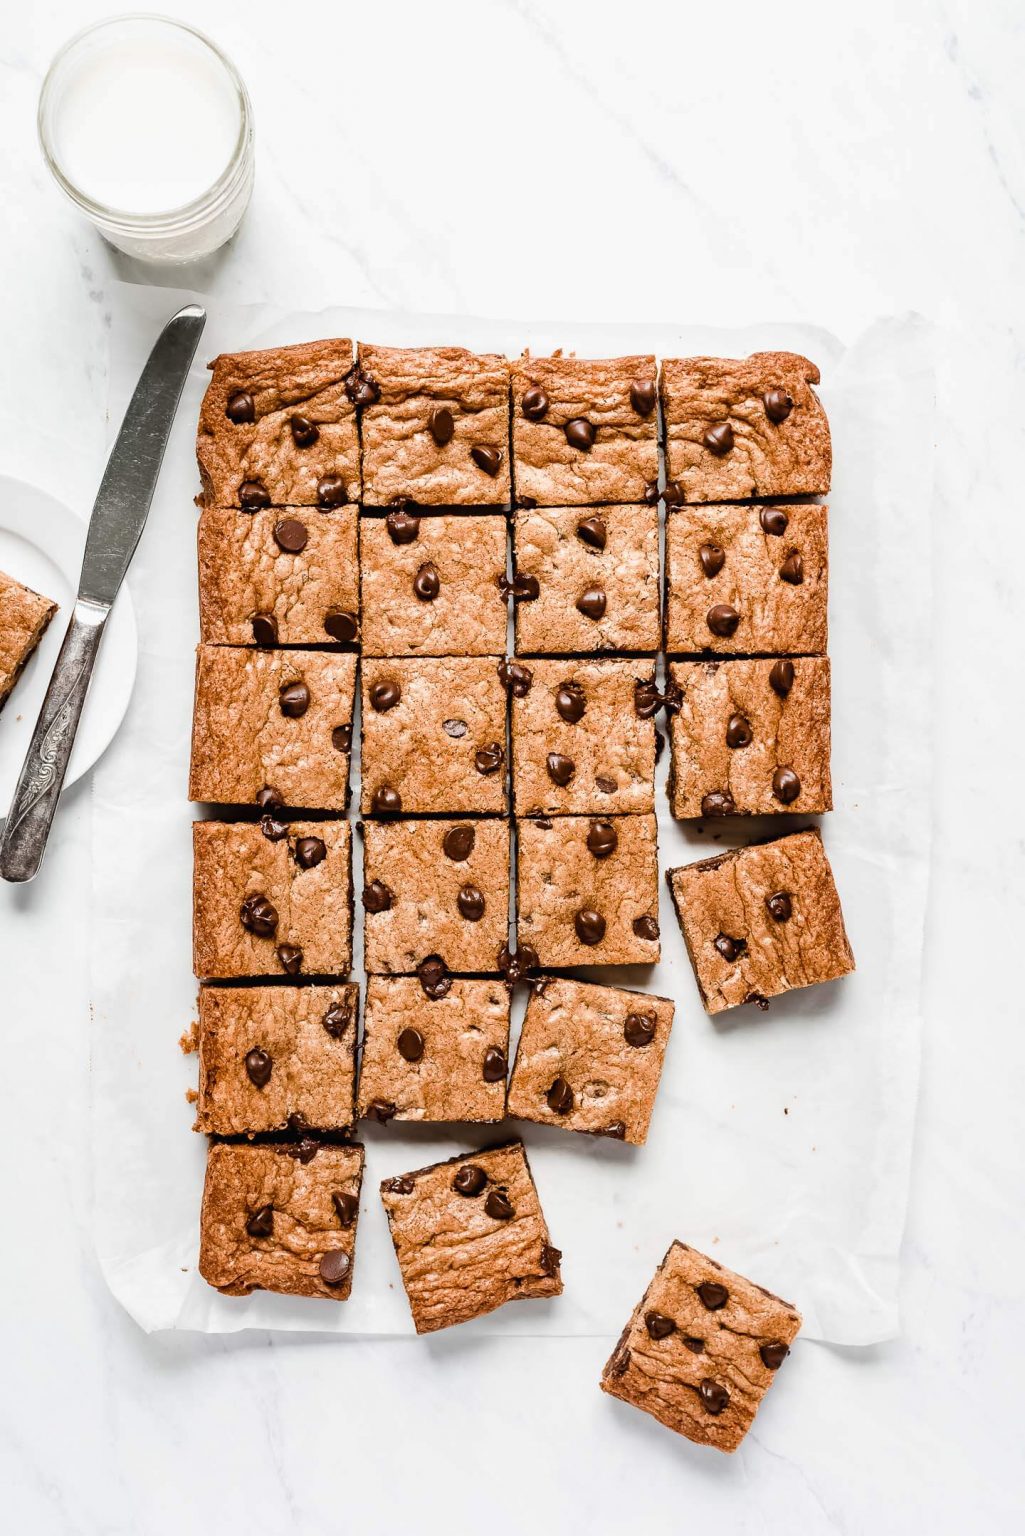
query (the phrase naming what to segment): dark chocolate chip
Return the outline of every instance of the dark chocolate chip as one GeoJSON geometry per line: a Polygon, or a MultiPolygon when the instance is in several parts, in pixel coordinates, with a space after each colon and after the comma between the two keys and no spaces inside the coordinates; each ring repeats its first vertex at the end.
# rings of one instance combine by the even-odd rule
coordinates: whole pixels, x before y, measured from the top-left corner
{"type": "Polygon", "coordinates": [[[546,1102],[552,1111],[560,1115],[567,1115],[574,1107],[574,1096],[572,1088],[566,1079],[560,1075],[556,1077],[546,1094],[546,1102]]]}
{"type": "Polygon", "coordinates": [[[655,406],[656,398],[655,380],[647,379],[638,379],[631,384],[630,393],[631,404],[636,412],[643,417],[650,415],[655,406]]]}
{"type": "Polygon", "coordinates": [[[785,1343],[772,1341],[760,1346],[759,1353],[763,1363],[768,1369],[775,1371],[780,1367],[790,1351],[785,1343]]]}
{"type": "Polygon", "coordinates": [[[699,1394],[702,1404],[708,1412],[716,1416],[720,1415],[728,1406],[730,1399],[727,1389],[710,1378],[703,1378],[699,1385],[699,1394]]]}
{"type": "Polygon", "coordinates": [[[804,577],[803,560],[800,553],[794,552],[789,555],[781,566],[779,571],[780,579],[792,585],[798,585],[803,583],[804,577]]]}
{"type": "Polygon", "coordinates": [[[598,791],[609,796],[617,791],[617,785],[615,780],[605,776],[599,775],[595,777],[595,785],[598,791]]]}
{"type": "Polygon", "coordinates": [[[691,1336],[687,1336],[682,1339],[683,1344],[691,1353],[700,1354],[704,1352],[705,1345],[703,1340],[697,1337],[691,1336]]]}
{"type": "Polygon", "coordinates": [[[656,505],[659,498],[658,480],[654,480],[647,483],[643,495],[643,502],[647,505],[652,506],[656,505]]]}
{"type": "Polygon", "coordinates": [[[381,880],[373,880],[363,888],[363,903],[365,911],[371,914],[377,914],[389,910],[393,903],[393,893],[381,880]]]}
{"type": "Polygon", "coordinates": [[[655,1037],[657,1022],[655,1018],[650,1016],[631,1013],[626,1018],[624,1025],[624,1038],[630,1046],[640,1048],[649,1045],[655,1037]]]}
{"type": "Polygon", "coordinates": [[[722,457],[729,453],[734,447],[734,434],[729,421],[717,423],[704,432],[703,441],[706,448],[717,457],[722,457]]]}
{"type": "Polygon", "coordinates": [[[759,518],[762,529],[769,536],[781,536],[785,533],[789,520],[788,515],[782,507],[764,507],[760,511],[759,518]]]}
{"type": "Polygon", "coordinates": [[[574,925],[577,936],[581,943],[587,946],[592,947],[601,943],[605,936],[606,930],[606,921],[602,915],[593,909],[584,908],[577,911],[574,918],[574,925]]]}
{"type": "Polygon", "coordinates": [[[287,824],[267,814],[262,817],[260,821],[261,833],[270,841],[280,841],[288,835],[289,828],[287,824]]]}
{"type": "Polygon", "coordinates": [[[631,1351],[621,1343],[617,1347],[609,1364],[609,1373],[616,1378],[625,1375],[631,1364],[631,1351]]]}
{"type": "Polygon", "coordinates": [[[792,903],[791,896],[785,892],[778,892],[768,897],[765,904],[773,920],[780,923],[788,921],[792,915],[792,903]]]}
{"type": "Polygon", "coordinates": [[[602,550],[606,547],[607,539],[607,526],[604,518],[598,515],[592,515],[578,523],[576,530],[577,537],[586,545],[592,548],[602,550]]]}
{"type": "Polygon", "coordinates": [[[268,491],[260,480],[246,480],[239,485],[239,502],[242,510],[252,512],[268,508],[271,504],[271,498],[268,491]]]}
{"type": "Polygon", "coordinates": [[[513,985],[523,980],[530,969],[536,969],[539,964],[539,958],[535,950],[527,945],[520,944],[514,954],[506,943],[499,949],[497,957],[497,966],[508,984],[513,985]]]}
{"type": "Polygon", "coordinates": [[[702,798],[701,807],[701,813],[703,817],[710,818],[732,816],[735,812],[735,803],[730,792],[717,790],[707,794],[702,798]]]}
{"type": "Polygon", "coordinates": [[[475,886],[471,884],[464,884],[460,889],[457,896],[457,907],[462,917],[466,920],[472,922],[480,921],[485,913],[486,905],[483,893],[475,886]]]}
{"type": "Polygon", "coordinates": [[[499,1047],[492,1046],[487,1049],[484,1055],[482,1069],[483,1078],[486,1082],[493,1083],[504,1080],[507,1072],[507,1060],[505,1052],[499,1047]]]}
{"type": "Polygon", "coordinates": [[[320,1260],[319,1269],[320,1277],[324,1284],[330,1287],[334,1287],[342,1284],[348,1275],[351,1267],[351,1261],[348,1255],[340,1250],[333,1250],[324,1253],[320,1260]]]}
{"type": "Polygon", "coordinates": [[[546,769],[551,780],[560,787],[566,787],[572,779],[576,771],[576,765],[574,760],[564,755],[556,753],[548,753],[546,760],[546,769]]]}
{"type": "Polygon", "coordinates": [[[278,641],[278,624],[274,615],[265,613],[258,613],[252,616],[251,622],[253,638],[256,645],[262,648],[274,647],[278,641]]]}
{"type": "Polygon", "coordinates": [[[515,499],[515,504],[517,508],[531,510],[537,508],[537,501],[535,497],[524,494],[518,494],[515,499]]]}
{"type": "Polygon", "coordinates": [[[390,1178],[382,1182],[381,1188],[383,1192],[402,1194],[412,1194],[415,1188],[415,1180],[409,1175],[390,1178]]]}
{"type": "Polygon", "coordinates": [[[246,1233],[251,1237],[260,1238],[273,1236],[274,1214],[273,1205],[267,1204],[254,1211],[246,1222],[246,1233]]]}
{"type": "Polygon", "coordinates": [[[772,387],[763,396],[763,405],[768,419],[775,424],[780,424],[787,419],[793,407],[793,400],[782,388],[772,387]]]}
{"type": "Polygon", "coordinates": [[[593,820],[590,825],[586,841],[587,848],[596,859],[603,860],[611,856],[616,850],[618,846],[618,834],[614,825],[609,820],[593,820]]]}
{"type": "Polygon", "coordinates": [[[663,701],[656,684],[654,677],[647,679],[636,679],[634,689],[634,703],[635,713],[642,719],[649,719],[654,717],[663,701]]]}
{"type": "Polygon", "coordinates": [[[686,499],[685,489],[679,481],[669,480],[663,492],[663,498],[668,506],[684,505],[686,499]]]}
{"type": "MultiPolygon", "coordinates": [[[[394,1103],[376,1097],[368,1103],[365,1113],[365,1118],[372,1120],[383,1125],[394,1119],[396,1112],[396,1107],[394,1103]]],[[[397,1192],[409,1192],[407,1189],[397,1192]]]]}
{"type": "Polygon", "coordinates": [[[729,1294],[725,1286],[716,1282],[706,1281],[696,1286],[696,1292],[703,1305],[710,1311],[716,1311],[724,1308],[729,1299],[729,1294]]]}
{"type": "Polygon", "coordinates": [[[299,1142],[282,1144],[278,1149],[279,1155],[286,1155],[292,1157],[305,1166],[312,1162],[319,1152],[321,1144],[315,1137],[303,1136],[299,1142]]]}
{"type": "Polygon", "coordinates": [[[747,945],[745,940],[721,933],[714,939],[714,946],[720,955],[729,963],[735,962],[746,949],[747,945]]]}
{"type": "Polygon", "coordinates": [[[424,562],[419,568],[413,582],[413,590],[416,597],[423,602],[430,602],[436,599],[440,591],[440,575],[435,565],[431,562],[424,562]]]}
{"type": "Polygon", "coordinates": [[[483,471],[492,478],[496,476],[501,466],[503,455],[501,450],[489,445],[482,445],[471,448],[470,455],[474,463],[483,471]]]}
{"type": "Polygon", "coordinates": [[[357,1196],[347,1192],[332,1192],[332,1200],[340,1224],[344,1229],[352,1226],[357,1219],[359,1208],[359,1202],[357,1196]]]}
{"type": "Polygon", "coordinates": [[[417,540],[420,526],[420,517],[403,510],[395,510],[388,513],[385,522],[387,531],[394,545],[407,545],[417,540]]]}
{"type": "Polygon", "coordinates": [[[372,810],[378,814],[397,814],[401,811],[402,803],[400,794],[391,785],[383,784],[374,791],[372,798],[372,810]]]}
{"type": "Polygon", "coordinates": [[[462,862],[469,858],[475,846],[475,828],[468,824],[461,824],[451,828],[445,833],[442,844],[443,850],[447,857],[456,862],[462,862]]]}
{"type": "Polygon", "coordinates": [[[326,633],[336,640],[343,643],[354,643],[359,637],[359,626],[357,617],[352,613],[341,610],[329,610],[326,614],[324,620],[324,628],[326,633]]]}
{"type": "Polygon", "coordinates": [[[624,1122],[620,1121],[613,1121],[606,1126],[600,1129],[597,1134],[603,1135],[612,1139],[625,1140],[626,1136],[626,1127],[624,1122]]]}
{"type": "Polygon", "coordinates": [[[657,920],[649,914],[645,914],[633,920],[632,927],[634,935],[640,939],[646,941],[653,942],[659,940],[660,930],[657,920]]]}
{"type": "Polygon", "coordinates": [[[251,394],[245,391],[237,391],[228,398],[225,410],[225,416],[235,424],[252,424],[255,420],[255,403],[251,394]]]}
{"type": "Polygon", "coordinates": [[[600,585],[591,585],[578,598],[575,606],[580,613],[594,621],[598,621],[605,615],[607,604],[606,592],[600,585]]]}
{"type": "Polygon", "coordinates": [[[660,731],[656,729],[655,734],[655,759],[656,765],[660,762],[665,746],[665,735],[660,731]]]}
{"type": "Polygon", "coordinates": [[[753,732],[749,721],[741,713],[734,713],[729,719],[726,732],[726,744],[733,749],[740,749],[749,746],[753,740],[753,732]]]}
{"type": "Polygon", "coordinates": [[[352,725],[341,725],[332,729],[332,745],[335,750],[342,752],[347,752],[351,750],[352,725]]]}
{"type": "Polygon", "coordinates": [[[443,722],[443,728],[447,735],[455,739],[459,739],[466,735],[468,729],[467,722],[461,719],[452,718],[448,719],[443,722]]]}
{"type": "Polygon", "coordinates": [[[321,838],[314,836],[305,836],[298,839],[295,844],[294,853],[295,862],[301,869],[306,870],[310,869],[321,863],[326,858],[327,848],[325,843],[321,838]]]}
{"type": "Polygon", "coordinates": [[[474,759],[476,770],[483,776],[488,776],[498,771],[502,766],[504,759],[504,749],[499,743],[493,742],[477,750],[474,759]]]}
{"type": "Polygon", "coordinates": [[[329,510],[343,505],[349,500],[346,485],[340,476],[332,474],[319,478],[317,486],[317,500],[318,508],[322,510],[329,510]]]}
{"type": "Polygon", "coordinates": [[[787,697],[792,689],[795,677],[795,670],[793,662],[788,659],[779,659],[773,665],[769,674],[769,684],[773,691],[781,698],[787,697]]]}
{"type": "Polygon", "coordinates": [[[800,779],[794,770],[788,766],[781,766],[775,770],[772,780],[772,791],[775,798],[784,804],[792,804],[799,796],[802,788],[800,779]]]}
{"type": "Polygon", "coordinates": [[[586,711],[586,696],[581,685],[574,681],[568,681],[561,684],[556,691],[555,700],[556,711],[562,719],[568,723],[578,723],[586,711]]]}
{"type": "Polygon", "coordinates": [[[546,414],[549,408],[549,398],[543,388],[535,385],[527,389],[522,398],[521,407],[523,415],[532,421],[540,421],[546,414]]]}
{"type": "Polygon", "coordinates": [[[535,601],[540,595],[540,585],[537,577],[529,573],[516,573],[511,581],[502,573],[497,580],[497,586],[504,597],[512,596],[515,601],[535,601]]]}
{"type": "Polygon", "coordinates": [[[450,442],[454,434],[455,425],[453,414],[449,408],[443,406],[432,409],[428,422],[428,429],[437,447],[443,447],[450,442]]]}
{"type": "Polygon", "coordinates": [[[706,618],[707,625],[710,631],[717,636],[725,638],[732,636],[735,632],[740,622],[740,615],[730,604],[715,604],[708,612],[706,618]]]}
{"type": "Polygon", "coordinates": [[[438,1000],[446,995],[451,989],[451,980],[444,962],[439,955],[433,954],[424,958],[417,967],[417,974],[424,993],[433,1000],[438,1000]]]}
{"type": "Polygon", "coordinates": [[[571,446],[586,453],[593,447],[596,436],[595,429],[591,423],[584,418],[573,418],[565,424],[564,430],[567,441],[571,446]]]}
{"type": "Polygon", "coordinates": [[[377,712],[383,713],[397,705],[401,698],[401,689],[398,683],[390,678],[371,684],[368,695],[372,708],[377,712]]]}
{"type": "Polygon", "coordinates": [[[296,680],[283,685],[279,688],[279,705],[282,714],[289,718],[299,718],[305,714],[311,702],[311,695],[308,687],[302,680],[296,680]]]}
{"type": "Polygon", "coordinates": [[[504,658],[498,662],[498,675],[501,683],[513,697],[524,698],[529,691],[533,682],[533,673],[529,668],[519,663],[510,661],[504,658]]]}
{"type": "Polygon", "coordinates": [[[252,893],[245,898],[240,909],[240,920],[244,928],[258,937],[272,937],[277,930],[278,918],[277,910],[264,894],[252,893]]]}
{"type": "Polygon", "coordinates": [[[245,1055],[244,1064],[247,1075],[255,1087],[262,1088],[268,1083],[272,1074],[273,1062],[271,1055],[261,1048],[253,1048],[245,1055]]]}
{"type": "Polygon", "coordinates": [[[562,1251],[545,1242],[541,1247],[540,1264],[542,1273],[550,1278],[557,1275],[562,1256],[562,1251]]]}
{"type": "Polygon", "coordinates": [[[286,942],[277,946],[275,953],[280,965],[286,974],[294,976],[300,974],[303,961],[303,951],[301,947],[286,942]]]}
{"type": "Polygon", "coordinates": [[[257,792],[256,803],[260,808],[269,811],[282,809],[285,803],[279,792],[271,786],[265,785],[257,792]]]}
{"type": "Polygon", "coordinates": [[[397,1039],[397,1048],[403,1059],[410,1063],[420,1062],[424,1054],[425,1043],[422,1034],[414,1028],[408,1027],[401,1031],[397,1039]]]}
{"type": "Polygon", "coordinates": [[[645,1314],[644,1321],[649,1336],[654,1340],[662,1340],[675,1333],[677,1325],[673,1319],[656,1311],[650,1311],[645,1314]]]}
{"type": "Polygon", "coordinates": [[[295,414],[290,417],[290,427],[295,447],[304,448],[313,445],[319,438],[320,434],[318,426],[303,415],[295,414]]]}
{"type": "Polygon", "coordinates": [[[514,1210],[506,1194],[502,1190],[492,1189],[486,1197],[484,1204],[485,1213],[494,1220],[505,1221],[512,1219],[514,1215],[514,1210]]]}
{"type": "Polygon", "coordinates": [[[334,1039],[341,1039],[345,1033],[350,1022],[350,1013],[344,1004],[338,1001],[333,1001],[328,1007],[323,1016],[322,1021],[323,1028],[334,1039]]]}
{"type": "Polygon", "coordinates": [[[475,1164],[470,1163],[461,1165],[455,1173],[452,1183],[452,1187],[454,1191],[465,1197],[475,1197],[483,1191],[487,1184],[487,1177],[483,1169],[475,1164]]]}
{"type": "Polygon", "coordinates": [[[350,371],[345,380],[345,391],[350,401],[356,406],[366,406],[376,403],[380,397],[380,389],[371,375],[364,373],[358,362],[350,371]]]}
{"type": "Polygon", "coordinates": [[[699,558],[705,576],[709,579],[714,578],[723,568],[725,561],[725,552],[722,547],[714,543],[704,543],[699,550],[699,558]]]}

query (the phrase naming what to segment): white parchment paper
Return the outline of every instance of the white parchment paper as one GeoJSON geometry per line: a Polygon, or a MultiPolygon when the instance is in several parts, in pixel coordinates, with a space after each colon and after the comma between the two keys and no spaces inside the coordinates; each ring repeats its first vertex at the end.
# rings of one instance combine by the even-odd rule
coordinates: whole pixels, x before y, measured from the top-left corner
{"type": "MultiPolygon", "coordinates": [[[[809,1336],[851,1345],[878,1341],[896,1333],[898,1273],[917,1092],[922,937],[930,858],[932,379],[928,328],[912,317],[879,322],[850,349],[814,327],[762,326],[733,331],[674,325],[530,324],[336,310],[313,314],[215,304],[185,393],[148,525],[130,575],[140,628],[139,682],[124,727],[96,773],[94,807],[92,1116],[96,1247],[112,1291],[144,1330],[273,1328],[372,1335],[413,1332],[376,1188],[381,1178],[522,1130],[553,1240],[563,1251],[564,1296],[507,1308],[467,1326],[476,1332],[551,1335],[617,1333],[672,1238],[682,1238],[798,1304],[809,1336]],[[186,793],[197,619],[194,431],[209,358],[215,353],[341,334],[389,344],[455,343],[511,353],[562,347],[593,356],[648,350],[664,356],[790,348],[819,362],[834,441],[834,489],[830,501],[834,813],[821,819],[859,969],[854,977],[710,1020],[703,1012],[663,879],[661,892],[662,964],[594,976],[674,997],[678,1009],[648,1143],[643,1149],[513,1122],[479,1135],[460,1127],[366,1126],[367,1160],[352,1298],[343,1305],[263,1294],[225,1299],[206,1286],[195,1267],[206,1141],[191,1131],[196,1062],[177,1045],[196,1013],[191,970],[191,812],[186,793]]],[[[116,427],[159,326],[191,294],[122,285],[113,294],[110,419],[116,427]]],[[[753,822],[715,840],[670,820],[659,788],[660,871],[787,824],[753,822]]]]}

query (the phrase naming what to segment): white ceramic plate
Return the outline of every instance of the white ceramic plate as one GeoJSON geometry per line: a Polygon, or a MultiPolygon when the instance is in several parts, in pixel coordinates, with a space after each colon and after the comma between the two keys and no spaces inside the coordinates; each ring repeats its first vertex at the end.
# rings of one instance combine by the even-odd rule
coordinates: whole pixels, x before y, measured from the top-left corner
{"type": "MultiPolygon", "coordinates": [[[[59,609],[0,713],[0,825],[9,807],[49,679],[69,621],[77,590],[87,523],[44,490],[6,476],[0,476],[0,569],[59,604],[59,609]]],[[[106,627],[65,782],[67,787],[87,773],[111,742],[127,710],[136,672],[138,634],[130,595],[123,587],[106,627]]]]}

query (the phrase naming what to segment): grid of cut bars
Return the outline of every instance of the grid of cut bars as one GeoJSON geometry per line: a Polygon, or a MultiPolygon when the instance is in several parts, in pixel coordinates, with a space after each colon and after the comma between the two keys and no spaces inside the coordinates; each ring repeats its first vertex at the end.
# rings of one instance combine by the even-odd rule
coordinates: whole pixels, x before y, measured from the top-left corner
{"type": "MultiPolygon", "coordinates": [[[[656,962],[660,957],[655,803],[656,715],[665,709],[672,748],[671,809],[676,817],[829,809],[829,712],[826,640],[826,509],[807,499],[829,489],[829,435],[811,363],[787,353],[728,360],[479,356],[456,348],[388,349],[340,340],[217,358],[200,418],[200,625],[190,797],[219,809],[195,831],[195,968],[201,987],[199,1128],[215,1136],[279,1135],[279,1160],[246,1176],[268,1206],[314,1204],[311,1249],[294,1256],[308,1294],[347,1295],[356,1222],[331,1219],[337,1171],[295,1154],[304,1130],[347,1137],[359,1118],[486,1122],[516,1116],[643,1142],[673,1011],[665,1000],[555,977],[535,987],[507,1099],[510,984],[539,971],[656,962]],[[361,1064],[357,1075],[357,988],[349,981],[353,915],[349,772],[359,668],[364,952],[368,977],[361,1064]],[[595,1050],[625,1107],[598,1109],[532,1059],[530,1029],[547,991],[566,1057],[594,1079],[595,1050]]],[[[294,1289],[270,1264],[223,1263],[224,1233],[205,1226],[221,1192],[208,1175],[203,1241],[214,1283],[294,1289]]]]}

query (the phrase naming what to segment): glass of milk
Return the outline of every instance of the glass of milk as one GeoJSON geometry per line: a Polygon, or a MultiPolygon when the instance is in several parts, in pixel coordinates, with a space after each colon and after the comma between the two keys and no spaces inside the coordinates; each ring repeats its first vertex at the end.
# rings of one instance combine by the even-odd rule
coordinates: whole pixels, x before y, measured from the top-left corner
{"type": "Polygon", "coordinates": [[[254,178],[253,115],[246,88],[231,61],[205,36],[188,25],[167,18],[139,14],[105,20],[74,36],[54,58],[39,96],[38,129],[45,160],[62,190],[114,246],[133,256],[169,262],[190,262],[212,253],[235,233],[248,203],[254,178]]]}

